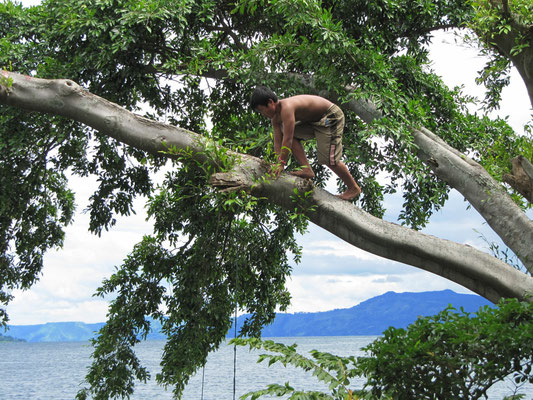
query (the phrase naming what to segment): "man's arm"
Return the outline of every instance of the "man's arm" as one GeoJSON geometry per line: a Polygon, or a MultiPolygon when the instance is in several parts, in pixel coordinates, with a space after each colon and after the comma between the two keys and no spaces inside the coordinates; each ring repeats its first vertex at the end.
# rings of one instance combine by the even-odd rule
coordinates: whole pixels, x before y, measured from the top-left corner
{"type": "Polygon", "coordinates": [[[271,167],[271,174],[272,172],[277,179],[284,169],[285,163],[280,162],[281,158],[281,153],[283,137],[283,128],[281,122],[272,120],[274,145],[274,149],[275,153],[278,157],[279,162],[271,167]]]}
{"type": "Polygon", "coordinates": [[[290,156],[292,149],[292,144],[294,135],[295,125],[295,119],[294,110],[289,105],[285,105],[281,111],[281,123],[283,127],[281,146],[279,154],[279,161],[285,164],[290,156]]]}
{"type": "Polygon", "coordinates": [[[283,133],[281,123],[276,123],[272,120],[273,132],[274,146],[274,150],[278,158],[281,154],[281,150],[283,138],[283,133]]]}

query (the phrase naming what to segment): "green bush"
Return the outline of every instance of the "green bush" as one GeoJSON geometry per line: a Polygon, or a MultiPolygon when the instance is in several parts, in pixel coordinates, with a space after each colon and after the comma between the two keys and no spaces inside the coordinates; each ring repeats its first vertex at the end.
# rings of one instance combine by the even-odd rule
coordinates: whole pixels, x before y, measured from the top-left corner
{"type": "Polygon", "coordinates": [[[378,339],[366,348],[369,357],[360,361],[360,365],[367,380],[367,386],[376,397],[386,393],[391,394],[398,399],[476,399],[486,396],[487,390],[495,383],[510,375],[514,377],[517,384],[528,381],[533,382],[531,371],[533,356],[533,303],[522,303],[515,300],[501,301],[497,308],[484,307],[473,316],[467,313],[449,308],[435,316],[419,319],[405,330],[390,328],[378,339]]]}
{"type": "MultiPolygon", "coordinates": [[[[380,337],[364,349],[368,354],[364,357],[341,357],[316,351],[311,351],[311,359],[296,353],[296,345],[287,346],[269,341],[263,342],[257,339],[239,339],[236,344],[265,349],[278,354],[262,354],[258,361],[269,360],[269,365],[279,361],[284,365],[289,364],[311,372],[320,380],[329,385],[331,394],[296,390],[289,385],[271,385],[266,389],[246,394],[243,398],[256,399],[264,395],[290,395],[289,399],[330,399],[334,400],[367,399],[476,399],[487,396],[487,390],[497,382],[509,376],[513,377],[518,387],[525,382],[533,383],[532,365],[533,361],[533,303],[510,300],[502,300],[496,308],[484,307],[474,314],[458,311],[450,307],[435,316],[420,318],[405,329],[388,328],[380,337]],[[366,377],[366,383],[362,390],[350,389],[350,379],[356,376],[366,377]]],[[[523,396],[511,394],[514,400],[523,396]]]]}

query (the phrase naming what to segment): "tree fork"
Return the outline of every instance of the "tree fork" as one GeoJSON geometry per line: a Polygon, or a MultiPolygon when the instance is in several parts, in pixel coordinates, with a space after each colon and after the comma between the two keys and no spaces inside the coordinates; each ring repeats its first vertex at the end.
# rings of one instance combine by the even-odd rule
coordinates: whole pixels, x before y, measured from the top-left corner
{"type": "MultiPolygon", "coordinates": [[[[455,282],[494,302],[505,297],[532,300],[530,296],[533,292],[533,279],[494,257],[468,246],[430,236],[374,217],[347,202],[343,201],[319,188],[314,188],[312,197],[308,200],[310,207],[306,214],[311,221],[353,245],[377,255],[404,263],[432,272],[455,282]]],[[[170,147],[192,150],[195,157],[202,161],[207,161],[201,136],[189,131],[146,119],[128,111],[117,105],[88,92],[70,80],[52,80],[33,78],[3,70],[0,82],[0,104],[67,117],[83,123],[121,142],[153,154],[160,154],[170,147]]],[[[307,190],[309,184],[305,180],[284,174],[277,180],[261,180],[266,171],[265,161],[248,155],[240,154],[240,161],[232,171],[214,174],[211,180],[213,185],[226,189],[243,188],[255,195],[265,197],[277,205],[293,210],[295,206],[293,201],[294,189],[307,190]]]]}

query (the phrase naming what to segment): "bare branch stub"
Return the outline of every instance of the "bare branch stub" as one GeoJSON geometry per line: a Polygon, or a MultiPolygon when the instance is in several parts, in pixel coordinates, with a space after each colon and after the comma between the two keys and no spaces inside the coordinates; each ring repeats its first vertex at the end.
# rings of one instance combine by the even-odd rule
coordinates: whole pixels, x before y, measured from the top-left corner
{"type": "Polygon", "coordinates": [[[504,182],[508,183],[510,186],[526,198],[531,204],[533,201],[533,166],[529,160],[522,156],[518,156],[511,160],[512,166],[512,174],[503,174],[502,178],[504,182]]]}

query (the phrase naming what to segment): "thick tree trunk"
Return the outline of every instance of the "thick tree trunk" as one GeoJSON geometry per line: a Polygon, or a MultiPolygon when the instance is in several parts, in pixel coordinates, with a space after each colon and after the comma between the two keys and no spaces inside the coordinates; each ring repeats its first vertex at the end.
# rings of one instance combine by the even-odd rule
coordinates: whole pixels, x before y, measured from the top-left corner
{"type": "Polygon", "coordinates": [[[506,17],[512,27],[511,31],[494,34],[491,38],[487,40],[489,45],[493,47],[511,61],[518,71],[527,89],[531,105],[533,105],[533,27],[524,25],[520,23],[518,18],[514,16],[507,10],[506,17]],[[530,44],[518,52],[514,51],[518,43],[530,44]]]}
{"type": "MultiPolygon", "coordinates": [[[[349,203],[341,200],[318,188],[313,188],[313,194],[302,207],[315,210],[306,212],[311,221],[357,247],[377,255],[421,268],[451,280],[495,302],[504,297],[514,297],[525,300],[533,291],[533,279],[495,258],[471,247],[444,240],[375,218],[349,203]]],[[[105,134],[131,146],[156,154],[172,146],[183,149],[189,148],[204,160],[202,137],[189,131],[148,120],[88,92],[70,80],[46,80],[32,78],[4,71],[0,89],[0,103],[29,110],[54,114],[71,118],[94,128],[105,134]]],[[[294,188],[307,192],[312,186],[310,182],[284,174],[280,179],[259,184],[257,179],[265,175],[266,165],[262,160],[241,154],[241,162],[231,172],[219,173],[212,176],[212,184],[223,189],[243,188],[257,195],[266,197],[274,203],[292,210],[295,206],[293,200],[294,188]]]]}

